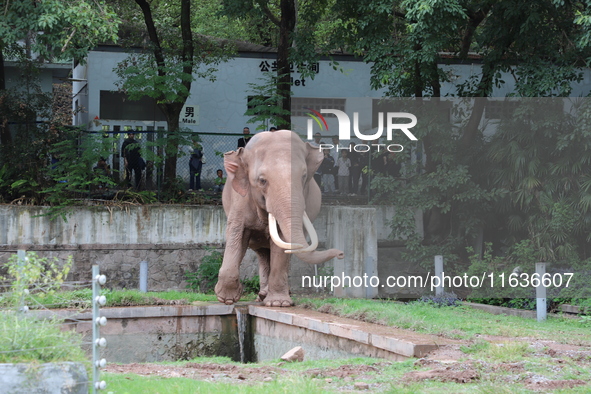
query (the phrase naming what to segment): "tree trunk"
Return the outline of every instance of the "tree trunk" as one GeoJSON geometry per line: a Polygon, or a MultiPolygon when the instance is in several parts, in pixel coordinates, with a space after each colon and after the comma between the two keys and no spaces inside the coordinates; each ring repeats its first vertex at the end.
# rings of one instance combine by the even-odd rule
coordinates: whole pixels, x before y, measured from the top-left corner
{"type": "MultiPolygon", "coordinates": [[[[192,81],[192,78],[184,78],[182,84],[186,93],[178,92],[178,97],[175,102],[169,103],[163,92],[157,100],[163,103],[158,105],[166,116],[168,129],[167,136],[167,141],[165,149],[164,182],[171,185],[175,180],[180,137],[179,134],[179,118],[183,107],[190,93],[192,81]]],[[[181,56],[183,63],[183,73],[192,75],[194,63],[194,48],[191,29],[191,0],[181,0],[181,23],[182,49],[181,56]]],[[[153,45],[153,51],[159,76],[163,77],[167,76],[166,65],[166,60],[154,22],[149,2],[145,0],[135,0],[142,10],[147,30],[151,41],[153,45]]]]}
{"type": "Polygon", "coordinates": [[[6,84],[5,81],[5,72],[3,52],[2,46],[0,46],[0,145],[5,147],[11,144],[12,140],[10,132],[8,125],[8,119],[6,116],[6,112],[2,108],[6,106],[3,100],[6,100],[5,95],[6,84]]]}
{"type": "Polygon", "coordinates": [[[281,98],[280,108],[290,113],[280,117],[284,123],[281,127],[291,128],[291,73],[289,61],[289,52],[293,43],[292,35],[294,31],[296,23],[296,17],[295,4],[294,0],[281,0],[280,6],[281,8],[280,33],[277,57],[278,94],[281,98]]]}
{"type": "Polygon", "coordinates": [[[177,160],[178,156],[180,135],[179,134],[179,119],[182,108],[182,104],[180,105],[165,104],[160,106],[167,119],[168,132],[167,132],[165,152],[164,171],[164,183],[170,185],[176,178],[177,160]]]}

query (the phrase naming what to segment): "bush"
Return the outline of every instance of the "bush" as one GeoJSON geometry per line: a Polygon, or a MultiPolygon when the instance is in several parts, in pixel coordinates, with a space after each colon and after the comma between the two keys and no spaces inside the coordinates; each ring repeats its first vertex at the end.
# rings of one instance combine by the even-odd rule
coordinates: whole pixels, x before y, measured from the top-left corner
{"type": "Polygon", "coordinates": [[[202,258],[200,264],[195,272],[185,271],[185,278],[188,283],[186,287],[187,288],[193,291],[207,293],[213,291],[218,279],[219,270],[222,264],[223,258],[223,254],[220,252],[209,248],[210,253],[202,258]]]}
{"type": "Polygon", "coordinates": [[[415,302],[420,303],[424,303],[436,307],[453,307],[461,305],[460,300],[454,293],[444,293],[441,295],[437,295],[423,296],[415,302]]]}
{"type": "Polygon", "coordinates": [[[17,255],[12,255],[6,265],[8,276],[2,279],[11,281],[10,291],[0,295],[0,304],[13,310],[0,310],[0,363],[33,362],[82,361],[87,360],[82,349],[82,337],[75,332],[61,330],[62,321],[57,319],[37,319],[22,312],[27,301],[33,301],[49,294],[54,294],[56,290],[60,289],[68,273],[72,263],[71,257],[60,269],[57,259],[39,258],[35,252],[28,252],[24,261],[20,261],[17,255]]]}
{"type": "Polygon", "coordinates": [[[7,273],[7,277],[0,277],[1,280],[11,282],[9,293],[0,294],[0,305],[16,307],[23,307],[28,300],[32,300],[32,295],[41,298],[49,294],[53,294],[60,289],[72,266],[72,260],[71,255],[68,259],[61,267],[57,258],[50,259],[46,258],[41,258],[34,252],[27,252],[24,261],[20,261],[17,255],[12,255],[5,266],[7,273]]]}
{"type": "MultiPolygon", "coordinates": [[[[215,286],[218,280],[219,271],[223,261],[223,254],[220,252],[209,248],[210,253],[202,258],[200,265],[195,272],[185,271],[185,278],[188,284],[187,284],[186,288],[196,292],[208,293],[213,292],[215,286]]],[[[260,290],[260,277],[257,275],[251,278],[240,279],[243,286],[243,293],[249,293],[258,294],[260,290]]]]}
{"type": "Polygon", "coordinates": [[[38,362],[79,361],[87,361],[82,347],[82,338],[78,333],[71,331],[62,331],[60,327],[62,320],[40,320],[15,311],[0,312],[0,363],[38,362]]]}
{"type": "Polygon", "coordinates": [[[241,282],[243,286],[243,292],[245,293],[249,293],[258,294],[260,290],[260,279],[258,275],[255,276],[251,278],[245,278],[241,280],[241,282]]]}

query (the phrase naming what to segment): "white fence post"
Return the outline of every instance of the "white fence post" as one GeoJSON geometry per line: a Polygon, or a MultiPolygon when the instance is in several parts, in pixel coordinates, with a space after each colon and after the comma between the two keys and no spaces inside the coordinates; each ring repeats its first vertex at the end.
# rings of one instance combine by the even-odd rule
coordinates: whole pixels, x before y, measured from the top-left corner
{"type": "Polygon", "coordinates": [[[536,263],[536,273],[539,279],[539,283],[536,287],[536,304],[537,320],[538,322],[547,320],[547,301],[546,288],[543,284],[543,279],[546,272],[546,263],[536,263]]]}
{"type": "Polygon", "coordinates": [[[443,277],[443,257],[442,255],[438,255],[434,257],[435,272],[435,276],[439,278],[439,282],[438,286],[436,286],[435,290],[435,294],[438,296],[443,294],[444,292],[443,277]]]}
{"type": "Polygon", "coordinates": [[[141,261],[140,263],[139,280],[139,286],[140,292],[147,292],[148,284],[148,262],[146,261],[141,261]]]}
{"type": "Polygon", "coordinates": [[[99,359],[100,355],[100,347],[106,347],[106,339],[100,337],[100,326],[105,326],[108,320],[104,317],[100,317],[100,306],[104,306],[106,303],[106,297],[100,295],[101,288],[106,282],[106,275],[100,275],[99,265],[92,265],[92,288],[93,296],[92,325],[93,328],[92,333],[93,337],[92,344],[92,366],[93,370],[92,393],[96,394],[97,390],[102,390],[106,388],[106,381],[99,381],[100,375],[100,369],[106,365],[106,359],[99,359]]]}

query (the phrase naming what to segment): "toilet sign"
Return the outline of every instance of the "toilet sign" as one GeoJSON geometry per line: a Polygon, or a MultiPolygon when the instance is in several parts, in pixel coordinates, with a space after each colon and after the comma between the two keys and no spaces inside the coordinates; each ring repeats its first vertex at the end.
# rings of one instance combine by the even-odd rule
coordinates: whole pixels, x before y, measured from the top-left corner
{"type": "Polygon", "coordinates": [[[195,105],[185,105],[182,110],[179,120],[180,125],[183,126],[199,125],[199,106],[195,105]]]}

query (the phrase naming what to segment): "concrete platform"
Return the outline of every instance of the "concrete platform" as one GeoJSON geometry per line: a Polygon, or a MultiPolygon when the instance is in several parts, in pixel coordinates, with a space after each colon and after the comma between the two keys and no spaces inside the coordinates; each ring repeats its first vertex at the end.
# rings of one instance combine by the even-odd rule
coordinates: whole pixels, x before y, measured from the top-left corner
{"type": "MultiPolygon", "coordinates": [[[[101,308],[100,315],[108,319],[107,325],[100,330],[108,345],[103,354],[108,361],[122,363],[172,361],[203,356],[228,356],[237,361],[244,360],[247,353],[246,361],[260,361],[278,359],[286,352],[296,346],[303,346],[307,360],[332,358],[371,357],[393,360],[403,360],[414,357],[420,358],[442,346],[455,343],[455,341],[431,335],[420,334],[387,326],[359,321],[297,307],[283,308],[264,307],[257,303],[241,302],[235,305],[202,302],[191,305],[178,305],[101,308]]],[[[66,321],[64,328],[77,331],[90,340],[92,333],[92,315],[90,311],[61,310],[46,311],[30,311],[39,318],[60,317],[66,321]]]]}
{"type": "MultiPolygon", "coordinates": [[[[319,333],[332,337],[335,347],[342,345],[359,348],[358,356],[374,356],[391,359],[404,359],[414,357],[420,358],[442,346],[455,343],[455,341],[431,335],[421,334],[378,324],[368,323],[296,307],[288,308],[280,308],[264,307],[256,305],[249,305],[249,314],[257,318],[280,323],[282,330],[278,336],[289,337],[287,330],[298,328],[306,330],[308,334],[319,333]]],[[[305,347],[304,342],[300,345],[305,347]]]]}

